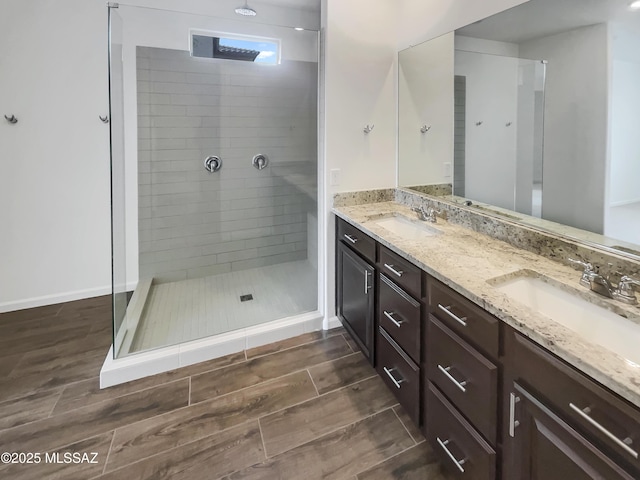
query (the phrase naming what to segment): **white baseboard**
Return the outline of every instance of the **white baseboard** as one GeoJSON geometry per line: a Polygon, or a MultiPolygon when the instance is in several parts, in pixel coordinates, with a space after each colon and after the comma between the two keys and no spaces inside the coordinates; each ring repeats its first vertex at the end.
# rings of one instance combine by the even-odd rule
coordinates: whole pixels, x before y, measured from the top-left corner
{"type": "Polygon", "coordinates": [[[311,312],[300,316],[283,319],[214,336],[177,345],[129,355],[123,358],[113,359],[113,345],[107,355],[100,373],[100,387],[104,388],[126,382],[234,353],[258,346],[293,337],[308,332],[320,329],[323,316],[318,312],[311,312]]]}
{"type": "Polygon", "coordinates": [[[620,201],[612,202],[610,203],[610,207],[617,207],[640,203],[640,198],[636,199],[632,199],[620,201]]]}
{"type": "Polygon", "coordinates": [[[330,317],[328,321],[328,330],[335,328],[342,327],[342,323],[341,322],[337,316],[332,316],[334,317],[330,317]]]}
{"type": "Polygon", "coordinates": [[[4,313],[19,310],[56,304],[111,294],[113,289],[110,284],[109,286],[101,287],[56,294],[48,295],[15,301],[0,303],[0,313],[4,313]]]}

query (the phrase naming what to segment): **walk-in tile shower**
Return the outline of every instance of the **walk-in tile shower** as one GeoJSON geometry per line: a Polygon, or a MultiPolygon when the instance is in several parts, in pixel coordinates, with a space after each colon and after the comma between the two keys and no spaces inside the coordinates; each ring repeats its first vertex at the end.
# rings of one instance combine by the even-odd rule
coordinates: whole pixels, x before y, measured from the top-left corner
{"type": "Polygon", "coordinates": [[[213,17],[122,5],[110,9],[110,98],[111,112],[114,338],[114,357],[181,343],[312,312],[318,309],[318,257],[317,198],[318,32],[258,23],[255,19],[213,17]]]}

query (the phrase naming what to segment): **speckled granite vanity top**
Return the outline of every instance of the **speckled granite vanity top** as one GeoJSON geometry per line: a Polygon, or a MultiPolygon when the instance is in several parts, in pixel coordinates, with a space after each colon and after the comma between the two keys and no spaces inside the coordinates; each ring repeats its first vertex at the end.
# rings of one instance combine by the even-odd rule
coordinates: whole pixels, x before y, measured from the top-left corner
{"type": "Polygon", "coordinates": [[[360,229],[461,294],[631,402],[640,407],[640,366],[599,345],[583,339],[580,335],[510,298],[490,283],[499,277],[506,278],[517,275],[523,270],[534,272],[549,279],[554,285],[617,313],[640,325],[640,308],[604,298],[579,285],[580,272],[570,267],[465,228],[439,219],[437,224],[427,224],[440,230],[443,234],[415,240],[408,240],[376,224],[376,220],[389,216],[398,215],[417,220],[417,214],[406,206],[395,202],[385,202],[351,206],[334,207],[333,213],[360,229]]]}

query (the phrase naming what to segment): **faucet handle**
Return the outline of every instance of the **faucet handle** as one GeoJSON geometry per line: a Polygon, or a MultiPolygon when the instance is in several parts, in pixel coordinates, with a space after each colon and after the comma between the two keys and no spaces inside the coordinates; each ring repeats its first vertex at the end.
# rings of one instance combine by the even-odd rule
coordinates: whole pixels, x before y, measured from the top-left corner
{"type": "Polygon", "coordinates": [[[585,272],[589,272],[593,271],[593,266],[592,264],[587,262],[583,262],[579,260],[575,260],[570,258],[566,259],[571,263],[575,265],[578,265],[583,267],[585,272]]]}
{"type": "Polygon", "coordinates": [[[640,286],[640,281],[626,275],[621,278],[617,289],[614,293],[614,298],[628,304],[634,305],[638,303],[634,290],[634,286],[640,286]]]}
{"type": "Polygon", "coordinates": [[[621,281],[620,279],[619,286],[620,290],[624,290],[631,291],[633,286],[640,286],[640,281],[637,280],[629,276],[624,275],[626,276],[622,276],[621,281]]]}
{"type": "Polygon", "coordinates": [[[587,288],[592,288],[591,281],[594,275],[596,275],[594,272],[593,265],[590,263],[572,259],[568,257],[568,261],[573,264],[581,266],[584,268],[580,280],[580,284],[587,288]]]}

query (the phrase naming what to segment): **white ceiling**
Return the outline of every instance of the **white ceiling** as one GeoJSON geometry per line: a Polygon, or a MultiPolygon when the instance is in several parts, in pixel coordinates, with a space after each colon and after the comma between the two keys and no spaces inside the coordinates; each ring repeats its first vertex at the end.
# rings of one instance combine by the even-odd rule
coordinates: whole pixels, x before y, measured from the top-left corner
{"type": "Polygon", "coordinates": [[[518,43],[537,38],[584,26],[611,21],[635,25],[640,31],[640,11],[630,11],[628,7],[632,0],[530,0],[529,2],[457,30],[456,33],[466,36],[504,42],[518,43]]]}

